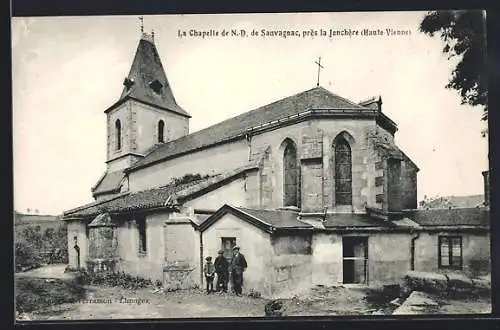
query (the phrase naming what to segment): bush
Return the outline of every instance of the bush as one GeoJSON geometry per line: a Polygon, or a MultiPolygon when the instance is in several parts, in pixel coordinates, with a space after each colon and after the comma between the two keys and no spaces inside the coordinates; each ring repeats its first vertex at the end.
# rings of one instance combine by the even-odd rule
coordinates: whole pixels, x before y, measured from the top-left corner
{"type": "Polygon", "coordinates": [[[39,267],[43,264],[62,263],[68,263],[67,242],[67,230],[64,225],[56,229],[52,228],[48,228],[42,233],[41,229],[39,225],[28,225],[21,227],[15,228],[15,267],[16,271],[21,271],[39,267]]]}
{"type": "MultiPolygon", "coordinates": [[[[142,288],[153,287],[153,282],[149,279],[145,279],[137,276],[133,276],[124,272],[92,272],[85,270],[80,270],[78,274],[75,279],[80,285],[102,285],[114,287],[120,287],[133,290],[142,288]]],[[[162,282],[158,281],[156,283],[160,282],[160,287],[162,282]]]]}
{"type": "Polygon", "coordinates": [[[198,173],[199,174],[187,174],[180,178],[174,178],[173,181],[174,184],[177,185],[185,184],[203,179],[205,179],[209,177],[209,175],[205,175],[203,176],[198,173]]]}

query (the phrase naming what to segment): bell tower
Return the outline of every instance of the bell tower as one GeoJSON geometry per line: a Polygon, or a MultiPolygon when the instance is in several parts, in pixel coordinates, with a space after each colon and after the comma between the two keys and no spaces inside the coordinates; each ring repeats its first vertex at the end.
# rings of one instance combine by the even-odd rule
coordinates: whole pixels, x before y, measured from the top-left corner
{"type": "Polygon", "coordinates": [[[108,183],[111,177],[115,178],[111,185],[114,194],[120,187],[119,179],[124,177],[123,170],[131,166],[158,144],[163,144],[189,134],[189,114],[177,104],[154,42],[154,31],[150,34],[144,33],[141,25],[141,37],[128,76],[124,79],[122,92],[117,102],[104,111],[107,117],[107,171],[92,189],[94,197],[98,195],[109,195],[111,187],[103,187],[103,183],[108,183]]]}

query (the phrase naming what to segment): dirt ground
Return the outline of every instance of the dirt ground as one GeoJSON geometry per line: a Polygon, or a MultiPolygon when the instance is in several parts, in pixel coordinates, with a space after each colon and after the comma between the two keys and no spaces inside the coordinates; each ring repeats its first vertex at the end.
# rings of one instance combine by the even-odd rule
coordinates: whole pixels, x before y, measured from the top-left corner
{"type": "MultiPolygon", "coordinates": [[[[85,286],[86,294],[85,300],[74,303],[68,303],[42,308],[36,311],[22,314],[20,320],[54,320],[109,319],[174,318],[246,317],[265,317],[265,305],[271,300],[251,297],[244,295],[240,297],[230,294],[207,294],[200,290],[178,291],[165,293],[161,291],[156,292],[152,289],[145,289],[133,290],[116,287],[96,286],[85,286]]],[[[328,287],[315,287],[308,293],[302,296],[291,299],[282,300],[284,307],[284,316],[306,316],[369,315],[373,314],[384,315],[391,315],[393,308],[387,308],[387,298],[385,304],[373,303],[372,299],[366,299],[369,294],[374,292],[364,288],[328,287]]],[[[442,301],[438,314],[466,314],[491,313],[491,300],[487,298],[477,298],[471,297],[467,299],[451,299],[442,301]]],[[[22,277],[66,279],[67,274],[63,274],[59,268],[53,267],[49,269],[33,271],[24,273],[22,277]]]]}

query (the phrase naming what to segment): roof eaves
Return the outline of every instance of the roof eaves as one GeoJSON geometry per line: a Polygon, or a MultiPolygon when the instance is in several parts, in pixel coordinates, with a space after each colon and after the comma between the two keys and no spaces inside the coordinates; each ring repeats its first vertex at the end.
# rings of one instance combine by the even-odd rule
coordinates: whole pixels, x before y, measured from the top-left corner
{"type": "Polygon", "coordinates": [[[63,216],[69,215],[88,208],[100,205],[104,203],[108,202],[127,195],[131,192],[127,191],[118,195],[110,197],[110,198],[99,201],[97,201],[81,206],[63,212],[63,216]]]}
{"type": "Polygon", "coordinates": [[[132,96],[129,96],[130,99],[140,103],[154,107],[170,112],[183,116],[187,118],[191,118],[192,116],[190,115],[184,110],[179,106],[178,105],[179,109],[183,110],[183,112],[172,109],[162,106],[149,102],[148,102],[132,96]]]}

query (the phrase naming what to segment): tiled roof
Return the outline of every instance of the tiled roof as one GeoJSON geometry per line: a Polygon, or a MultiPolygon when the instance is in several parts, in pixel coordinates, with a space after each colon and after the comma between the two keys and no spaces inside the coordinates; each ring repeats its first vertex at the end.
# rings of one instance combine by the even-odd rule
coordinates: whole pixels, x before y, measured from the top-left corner
{"type": "Polygon", "coordinates": [[[419,224],[421,226],[461,226],[489,226],[490,220],[490,213],[488,209],[484,208],[459,208],[455,209],[440,209],[418,210],[414,210],[407,213],[407,217],[419,224]]]}
{"type": "Polygon", "coordinates": [[[294,95],[244,113],[199,131],[161,145],[153,150],[143,158],[133,165],[129,170],[145,166],[152,163],[190,151],[220,142],[225,141],[240,134],[244,134],[246,130],[259,125],[292,116],[308,110],[319,109],[345,110],[350,110],[357,111],[361,114],[365,113],[373,116],[373,110],[359,105],[346,99],[336,95],[321,87],[317,87],[310,90],[303,92],[294,95]]]}
{"type": "MultiPolygon", "coordinates": [[[[318,222],[323,217],[320,215],[309,215],[303,216],[299,221],[299,213],[291,210],[265,210],[231,206],[226,204],[200,224],[200,229],[203,231],[212,225],[226,213],[233,213],[241,219],[253,225],[266,231],[271,232],[277,229],[283,229],[287,230],[294,229],[308,229],[319,228],[312,225],[311,220],[318,222]]],[[[341,230],[345,229],[382,228],[397,228],[398,226],[390,222],[375,219],[365,214],[327,214],[326,221],[321,224],[320,228],[327,229],[337,229],[341,230]]]]}
{"type": "Polygon", "coordinates": [[[147,38],[141,38],[128,76],[127,78],[129,82],[133,82],[129,89],[125,86],[118,102],[105,111],[108,111],[118,104],[130,98],[155,106],[175,112],[184,116],[190,117],[188,113],[178,105],[175,99],[159,56],[156,48],[153,42],[147,38]],[[155,80],[159,81],[163,86],[160,93],[156,93],[150,85],[155,80]]]}
{"type": "Polygon", "coordinates": [[[92,191],[93,195],[96,195],[109,192],[114,192],[119,191],[121,182],[125,176],[125,173],[122,171],[116,171],[114,172],[107,172],[94,188],[92,191]]]}
{"type": "Polygon", "coordinates": [[[117,213],[138,210],[142,210],[154,208],[163,207],[168,199],[174,204],[179,200],[196,197],[198,193],[202,192],[226,181],[236,177],[254,168],[254,166],[245,166],[225,173],[203,178],[192,182],[181,184],[172,183],[162,187],[150,189],[142,191],[123,193],[111,198],[106,199],[102,201],[95,202],[64,212],[65,218],[78,217],[89,217],[97,215],[104,212],[117,213]]]}

